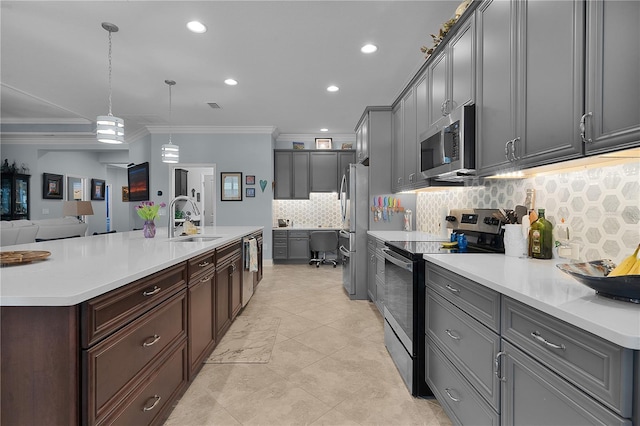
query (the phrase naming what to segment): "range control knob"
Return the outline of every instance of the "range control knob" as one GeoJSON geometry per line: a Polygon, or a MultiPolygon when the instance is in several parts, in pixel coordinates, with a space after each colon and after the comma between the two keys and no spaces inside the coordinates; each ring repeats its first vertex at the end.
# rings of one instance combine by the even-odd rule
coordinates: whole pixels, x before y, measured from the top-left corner
{"type": "Polygon", "coordinates": [[[483,222],[483,223],[487,225],[496,226],[500,224],[500,221],[496,218],[486,216],[488,217],[484,217],[483,222]]]}
{"type": "Polygon", "coordinates": [[[449,222],[455,222],[457,220],[455,216],[454,216],[449,215],[445,217],[445,220],[449,222]]]}

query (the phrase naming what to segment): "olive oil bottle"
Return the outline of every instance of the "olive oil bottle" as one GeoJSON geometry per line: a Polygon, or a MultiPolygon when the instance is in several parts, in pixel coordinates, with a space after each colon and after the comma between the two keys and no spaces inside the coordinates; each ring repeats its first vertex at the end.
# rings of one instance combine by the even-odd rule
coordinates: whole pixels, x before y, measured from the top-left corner
{"type": "Polygon", "coordinates": [[[552,225],[545,217],[545,209],[538,209],[538,218],[535,222],[531,224],[529,234],[529,256],[533,258],[542,259],[552,259],[552,225]]]}

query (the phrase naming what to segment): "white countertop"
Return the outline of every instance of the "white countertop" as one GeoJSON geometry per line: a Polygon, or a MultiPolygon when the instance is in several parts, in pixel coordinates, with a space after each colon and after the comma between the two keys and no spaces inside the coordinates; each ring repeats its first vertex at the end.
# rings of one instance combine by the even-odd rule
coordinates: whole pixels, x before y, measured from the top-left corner
{"type": "Polygon", "coordinates": [[[45,250],[52,253],[46,260],[0,268],[0,306],[72,306],[174,265],[249,234],[263,229],[263,226],[234,226],[232,227],[204,227],[199,236],[216,235],[222,238],[207,242],[179,242],[169,241],[167,237],[167,228],[158,228],[155,238],[145,239],[142,231],[125,232],[2,247],[2,251],[27,250],[45,250]]]}
{"type": "Polygon", "coordinates": [[[614,300],[597,295],[594,291],[558,269],[555,265],[559,263],[565,263],[563,259],[543,260],[510,257],[500,254],[435,254],[423,256],[429,261],[548,314],[623,347],[640,350],[640,304],[614,300]]]}
{"type": "Polygon", "coordinates": [[[375,231],[369,230],[367,234],[380,240],[387,241],[449,241],[447,237],[418,231],[413,231],[409,232],[403,231],[375,231]]]}

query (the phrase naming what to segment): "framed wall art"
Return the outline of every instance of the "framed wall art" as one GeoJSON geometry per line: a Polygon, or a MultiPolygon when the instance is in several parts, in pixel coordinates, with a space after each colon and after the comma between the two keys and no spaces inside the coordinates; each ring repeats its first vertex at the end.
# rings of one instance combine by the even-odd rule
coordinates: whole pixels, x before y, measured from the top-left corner
{"type": "Polygon", "coordinates": [[[63,175],[53,174],[47,173],[43,173],[43,199],[63,199],[63,175]]]}
{"type": "Polygon", "coordinates": [[[243,194],[242,191],[242,173],[222,172],[220,181],[221,183],[221,201],[242,201],[243,194]]]}
{"type": "Polygon", "coordinates": [[[332,149],[332,138],[315,138],[316,149],[320,150],[321,149],[332,149]]]}
{"type": "Polygon", "coordinates": [[[129,200],[129,187],[127,186],[122,186],[122,202],[128,202],[129,200]]]}
{"type": "Polygon", "coordinates": [[[246,196],[247,198],[251,197],[255,197],[255,188],[246,188],[246,196]]]}
{"type": "Polygon", "coordinates": [[[105,200],[105,193],[106,185],[104,180],[98,179],[91,179],[91,200],[105,200]]]}
{"type": "Polygon", "coordinates": [[[255,185],[255,176],[253,175],[246,175],[245,180],[245,184],[248,185],[255,185]]]}

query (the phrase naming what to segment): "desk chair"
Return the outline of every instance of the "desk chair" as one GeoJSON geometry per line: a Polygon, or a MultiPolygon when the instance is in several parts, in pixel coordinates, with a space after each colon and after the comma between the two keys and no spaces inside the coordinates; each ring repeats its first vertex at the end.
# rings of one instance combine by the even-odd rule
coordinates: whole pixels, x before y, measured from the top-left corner
{"type": "Polygon", "coordinates": [[[333,231],[312,231],[310,234],[310,249],[314,256],[309,262],[309,265],[315,264],[317,268],[322,264],[332,263],[334,268],[338,265],[336,259],[326,259],[326,252],[336,252],[338,249],[338,239],[337,232],[333,231]],[[319,255],[322,251],[322,256],[320,259],[319,255]]]}

